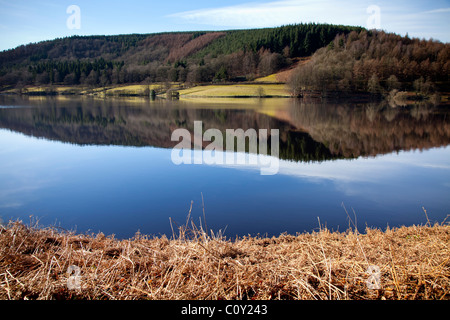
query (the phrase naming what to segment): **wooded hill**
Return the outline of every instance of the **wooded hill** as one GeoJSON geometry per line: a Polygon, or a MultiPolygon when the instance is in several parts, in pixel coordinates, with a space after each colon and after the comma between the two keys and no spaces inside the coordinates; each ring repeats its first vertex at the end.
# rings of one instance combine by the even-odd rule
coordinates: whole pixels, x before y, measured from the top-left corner
{"type": "Polygon", "coordinates": [[[133,83],[169,82],[174,81],[197,83],[215,81],[234,81],[251,80],[258,76],[271,74],[289,65],[292,58],[312,55],[317,49],[328,45],[339,34],[347,34],[353,31],[359,32],[363,28],[322,24],[298,24],[272,28],[215,32],[188,32],[107,36],[74,36],[20,46],[14,49],[0,52],[0,87],[4,89],[29,85],[78,85],[100,86],[133,83]]]}
{"type": "Polygon", "coordinates": [[[437,41],[403,37],[392,33],[347,26],[323,24],[297,24],[273,28],[211,32],[181,32],[108,36],[76,36],[20,46],[0,53],[0,90],[29,86],[78,85],[97,87],[136,83],[142,84],[178,82],[190,84],[231,81],[250,81],[258,77],[269,75],[288,67],[299,57],[313,56],[309,63],[299,65],[288,83],[293,95],[319,91],[326,94],[334,92],[342,93],[367,92],[398,98],[400,90],[414,91],[425,97],[437,92],[449,92],[450,58],[450,44],[437,41]]]}
{"type": "Polygon", "coordinates": [[[373,94],[389,93],[394,96],[400,90],[414,91],[425,96],[438,92],[449,92],[450,70],[450,44],[445,44],[438,41],[404,37],[391,33],[386,33],[382,31],[369,31],[363,30],[359,32],[353,31],[347,34],[337,35],[335,39],[326,46],[316,51],[309,62],[294,72],[289,83],[294,92],[316,91],[329,92],[369,92],[373,94]]]}

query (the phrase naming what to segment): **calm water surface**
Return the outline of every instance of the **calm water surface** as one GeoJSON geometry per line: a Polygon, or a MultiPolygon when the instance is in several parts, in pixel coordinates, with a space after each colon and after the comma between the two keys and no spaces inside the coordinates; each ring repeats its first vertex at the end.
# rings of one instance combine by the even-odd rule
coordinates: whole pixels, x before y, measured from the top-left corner
{"type": "Polygon", "coordinates": [[[291,99],[174,101],[134,99],[40,98],[0,97],[0,217],[5,221],[19,218],[28,223],[31,214],[45,225],[53,224],[80,232],[102,232],[122,238],[131,237],[138,231],[145,234],[172,234],[169,217],[177,224],[185,223],[192,202],[192,218],[198,225],[204,209],[208,228],[216,231],[221,230],[229,238],[250,234],[273,235],[311,231],[321,224],[335,230],[346,230],[349,225],[346,209],[354,220],[355,213],[359,230],[363,231],[366,225],[380,227],[426,223],[422,206],[426,209],[430,220],[442,222],[450,211],[450,127],[448,107],[420,106],[394,108],[384,103],[359,104],[320,102],[303,102],[291,99]],[[172,147],[171,134],[176,128],[185,128],[193,133],[194,120],[202,120],[204,128],[231,129],[280,129],[280,167],[277,175],[260,175],[260,167],[247,165],[174,164],[171,160],[172,147]]]}

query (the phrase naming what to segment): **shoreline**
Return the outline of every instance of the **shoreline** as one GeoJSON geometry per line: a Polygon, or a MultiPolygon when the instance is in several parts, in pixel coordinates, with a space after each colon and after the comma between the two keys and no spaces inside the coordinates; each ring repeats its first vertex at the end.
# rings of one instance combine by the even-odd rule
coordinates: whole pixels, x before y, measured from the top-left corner
{"type": "Polygon", "coordinates": [[[140,98],[153,100],[158,99],[178,100],[185,99],[192,99],[199,100],[212,98],[217,99],[296,99],[342,101],[358,103],[380,102],[385,101],[394,106],[404,106],[425,103],[437,105],[450,105],[450,95],[444,92],[436,97],[419,95],[413,92],[403,91],[395,95],[385,95],[379,94],[375,95],[365,92],[347,92],[331,91],[326,93],[315,91],[305,92],[297,96],[291,94],[284,83],[260,82],[237,82],[235,83],[203,83],[188,87],[184,84],[174,83],[167,89],[168,84],[158,83],[148,85],[136,84],[89,88],[84,86],[67,86],[63,85],[41,86],[31,86],[0,91],[0,96],[56,97],[69,97],[73,96],[105,98],[140,98]]]}
{"type": "Polygon", "coordinates": [[[101,300],[105,299],[204,300],[276,300],[347,299],[353,300],[394,299],[431,300],[450,299],[450,265],[449,256],[450,228],[448,224],[418,225],[382,230],[367,228],[364,234],[350,229],[344,232],[332,232],[324,227],[315,232],[292,235],[282,234],[277,237],[268,238],[244,236],[233,241],[227,240],[220,234],[207,235],[201,227],[187,225],[180,227],[175,237],[150,237],[137,233],[134,238],[121,240],[102,234],[77,234],[48,227],[28,226],[19,221],[0,226],[0,292],[0,299],[101,300]],[[370,265],[379,268],[379,288],[368,288],[370,265]],[[74,280],[78,281],[78,287],[68,286],[74,280]],[[76,269],[78,273],[68,274],[71,269],[76,269]]]}

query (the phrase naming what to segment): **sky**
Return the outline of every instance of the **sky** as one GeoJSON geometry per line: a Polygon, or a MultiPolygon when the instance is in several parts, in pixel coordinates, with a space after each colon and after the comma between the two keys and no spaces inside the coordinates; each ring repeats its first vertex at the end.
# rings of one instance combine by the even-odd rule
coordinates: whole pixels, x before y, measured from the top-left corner
{"type": "Polygon", "coordinates": [[[0,50],[6,50],[24,44],[74,35],[104,35],[177,31],[221,30],[272,27],[289,24],[313,22],[362,26],[370,29],[374,28],[412,37],[438,40],[444,42],[450,42],[450,0],[425,1],[421,0],[398,1],[390,0],[275,0],[262,1],[242,0],[221,1],[215,0],[188,1],[184,0],[160,1],[130,0],[126,1],[106,0],[20,0],[8,1],[0,0],[0,50]]]}

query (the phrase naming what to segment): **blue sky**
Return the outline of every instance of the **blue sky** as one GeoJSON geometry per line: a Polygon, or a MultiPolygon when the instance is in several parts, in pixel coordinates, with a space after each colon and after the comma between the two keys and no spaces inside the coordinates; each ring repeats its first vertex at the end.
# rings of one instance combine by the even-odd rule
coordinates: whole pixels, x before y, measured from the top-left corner
{"type": "Polygon", "coordinates": [[[220,1],[215,0],[189,1],[184,0],[166,1],[155,1],[133,0],[123,1],[87,0],[20,0],[8,1],[0,0],[0,50],[5,50],[23,44],[73,35],[123,34],[132,33],[149,33],[169,31],[219,30],[278,26],[291,23],[312,22],[366,26],[377,11],[366,10],[371,6],[379,9],[379,25],[381,29],[403,35],[407,33],[412,37],[431,38],[450,43],[450,0],[431,1],[415,0],[406,1],[368,0],[276,0],[262,1],[242,0],[220,1]],[[71,4],[80,7],[80,29],[69,29],[66,22],[71,15],[65,11],[71,4]]]}

